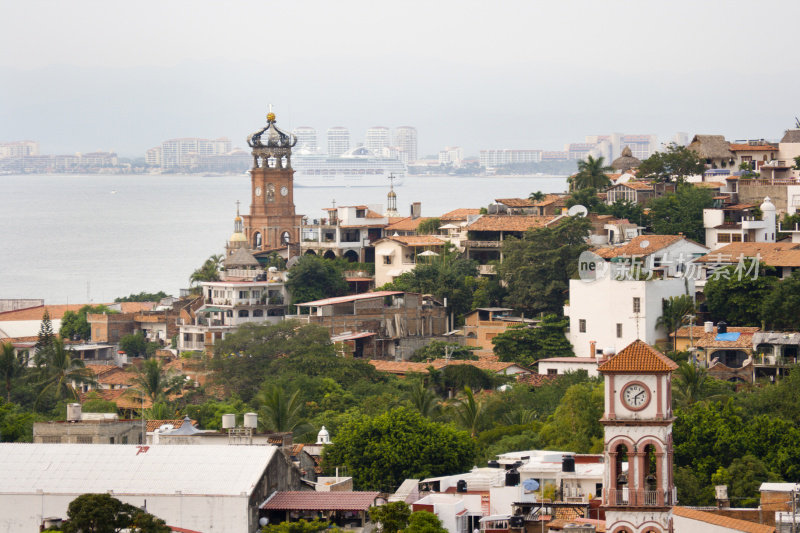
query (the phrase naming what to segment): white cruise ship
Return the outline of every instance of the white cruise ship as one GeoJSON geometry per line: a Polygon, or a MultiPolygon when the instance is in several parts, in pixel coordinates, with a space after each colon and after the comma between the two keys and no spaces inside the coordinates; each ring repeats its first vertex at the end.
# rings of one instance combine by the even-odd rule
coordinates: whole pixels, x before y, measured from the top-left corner
{"type": "Polygon", "coordinates": [[[378,156],[373,152],[362,146],[358,146],[337,157],[332,157],[322,154],[315,154],[305,150],[298,150],[293,153],[291,164],[295,172],[294,177],[294,185],[300,187],[387,187],[387,178],[391,175],[395,176],[394,186],[401,186],[407,170],[406,166],[402,161],[378,156]]]}

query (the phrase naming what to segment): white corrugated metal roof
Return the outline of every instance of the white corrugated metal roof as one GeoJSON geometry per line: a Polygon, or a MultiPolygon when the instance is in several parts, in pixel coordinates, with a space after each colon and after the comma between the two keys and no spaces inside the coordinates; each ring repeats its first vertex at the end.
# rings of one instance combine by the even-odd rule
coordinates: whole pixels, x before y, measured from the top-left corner
{"type": "Polygon", "coordinates": [[[183,494],[228,495],[249,495],[264,472],[277,447],[273,446],[179,445],[150,445],[38,444],[0,443],[0,493],[31,493],[72,494],[114,492],[120,494],[174,494],[179,491],[183,494]]]}
{"type": "Polygon", "coordinates": [[[796,491],[800,490],[800,484],[796,483],[766,482],[760,485],[759,491],[780,492],[789,492],[796,491]]]}

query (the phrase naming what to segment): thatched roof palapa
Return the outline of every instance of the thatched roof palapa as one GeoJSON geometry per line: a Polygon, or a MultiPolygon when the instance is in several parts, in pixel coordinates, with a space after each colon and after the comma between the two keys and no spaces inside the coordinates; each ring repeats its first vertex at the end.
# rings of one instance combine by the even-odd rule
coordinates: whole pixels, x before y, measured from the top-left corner
{"type": "Polygon", "coordinates": [[[729,142],[725,140],[724,135],[695,135],[688,148],[694,151],[703,159],[722,159],[726,160],[734,158],[734,154],[731,152],[729,142]]]}
{"type": "Polygon", "coordinates": [[[637,167],[641,164],[641,160],[633,156],[629,146],[625,146],[622,151],[620,156],[611,163],[612,168],[624,172],[637,167]]]}
{"type": "Polygon", "coordinates": [[[800,129],[791,129],[786,131],[783,137],[780,142],[783,143],[800,143],[800,129]]]}

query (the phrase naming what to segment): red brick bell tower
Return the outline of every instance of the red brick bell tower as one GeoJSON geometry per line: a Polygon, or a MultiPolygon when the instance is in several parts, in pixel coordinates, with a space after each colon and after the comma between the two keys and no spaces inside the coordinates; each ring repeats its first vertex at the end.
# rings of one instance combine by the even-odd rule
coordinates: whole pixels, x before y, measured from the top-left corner
{"type": "Polygon", "coordinates": [[[284,132],[275,126],[276,115],[270,111],[267,117],[267,125],[259,131],[248,136],[247,141],[252,150],[253,164],[251,171],[251,197],[250,214],[243,216],[244,234],[253,252],[274,250],[285,253],[290,245],[297,245],[300,240],[300,230],[302,215],[296,215],[293,199],[293,178],[294,172],[291,166],[291,149],[297,142],[296,136],[284,132]]]}

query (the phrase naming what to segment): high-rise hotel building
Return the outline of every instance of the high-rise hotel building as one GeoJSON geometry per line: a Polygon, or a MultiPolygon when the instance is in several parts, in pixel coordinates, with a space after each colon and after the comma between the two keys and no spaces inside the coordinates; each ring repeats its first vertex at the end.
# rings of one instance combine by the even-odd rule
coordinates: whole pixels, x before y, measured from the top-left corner
{"type": "Polygon", "coordinates": [[[378,154],[382,154],[384,148],[388,148],[391,143],[390,132],[389,128],[381,126],[375,126],[368,129],[366,133],[365,144],[366,148],[378,154]]]}
{"type": "Polygon", "coordinates": [[[346,152],[350,149],[350,134],[348,129],[344,127],[332,127],[327,130],[327,137],[328,155],[332,157],[336,157],[346,152]]]}
{"type": "Polygon", "coordinates": [[[417,160],[417,132],[416,128],[408,126],[402,126],[395,129],[394,145],[407,154],[407,162],[411,163],[417,160]]]}
{"type": "Polygon", "coordinates": [[[293,132],[297,139],[297,150],[306,150],[313,153],[317,152],[318,148],[317,137],[317,131],[312,127],[302,126],[294,129],[293,132]]]}
{"type": "Polygon", "coordinates": [[[219,139],[183,138],[167,140],[161,143],[160,151],[156,149],[148,150],[146,158],[148,164],[159,164],[164,169],[171,169],[184,167],[190,165],[190,159],[197,156],[224,155],[232,151],[232,144],[229,139],[224,137],[219,139]]]}

